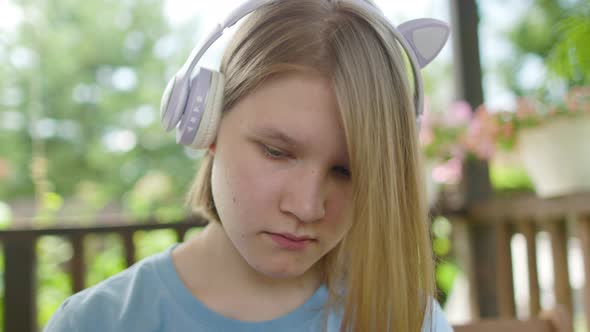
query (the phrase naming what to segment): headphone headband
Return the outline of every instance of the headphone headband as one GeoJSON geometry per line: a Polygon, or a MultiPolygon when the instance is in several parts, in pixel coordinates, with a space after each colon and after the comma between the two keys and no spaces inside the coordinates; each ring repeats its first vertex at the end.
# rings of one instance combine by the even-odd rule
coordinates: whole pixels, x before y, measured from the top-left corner
{"type": "MultiPolygon", "coordinates": [[[[167,86],[162,98],[161,107],[161,119],[163,127],[168,131],[188,121],[199,124],[205,110],[201,107],[186,109],[189,98],[194,97],[204,100],[210,95],[208,90],[204,95],[199,92],[193,92],[193,87],[200,86],[199,91],[210,89],[214,79],[216,87],[223,89],[223,74],[211,71],[212,75],[200,75],[202,80],[208,76],[207,82],[199,84],[193,83],[194,79],[192,73],[194,68],[205,53],[216,40],[220,38],[225,30],[235,24],[247,15],[265,5],[273,3],[279,0],[248,0],[231,12],[222,22],[217,24],[201,43],[194,48],[187,60],[170,81],[167,86]],[[181,121],[184,116],[191,119],[181,121]]],[[[375,7],[363,0],[350,1],[368,12],[383,17],[399,43],[405,51],[410,61],[414,78],[414,105],[417,121],[423,112],[423,84],[420,69],[424,67],[436,57],[446,42],[450,33],[449,25],[436,19],[421,19],[413,20],[403,23],[397,28],[375,7]]],[[[184,132],[179,132],[177,140],[183,144],[200,147],[204,142],[194,142],[187,144],[190,140],[184,132]]],[[[212,101],[207,104],[219,107],[221,101],[212,101]]],[[[218,121],[219,116],[213,116],[211,121],[218,121]]],[[[217,124],[211,123],[203,126],[214,126],[217,124]]],[[[220,91],[216,91],[214,95],[220,95],[220,91]]],[[[208,133],[212,129],[207,129],[208,133]]]]}
{"type": "Polygon", "coordinates": [[[193,70],[195,66],[204,54],[217,39],[219,39],[225,30],[231,27],[247,15],[266,4],[278,1],[276,0],[249,0],[233,10],[222,22],[217,24],[215,27],[204,40],[204,43],[200,46],[195,47],[192,51],[190,56],[184,64],[189,72],[193,70]]]}

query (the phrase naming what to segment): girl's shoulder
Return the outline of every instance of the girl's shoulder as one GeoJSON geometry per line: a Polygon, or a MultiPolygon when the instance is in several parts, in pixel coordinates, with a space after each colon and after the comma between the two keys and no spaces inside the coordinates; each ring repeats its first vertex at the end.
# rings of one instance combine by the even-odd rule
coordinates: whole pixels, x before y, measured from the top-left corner
{"type": "MultiPolygon", "coordinates": [[[[46,332],[77,331],[129,331],[126,322],[133,322],[133,331],[154,319],[154,313],[149,312],[155,309],[148,303],[157,303],[162,295],[159,285],[164,281],[162,272],[166,267],[170,248],[165,252],[148,257],[119,273],[97,284],[71,296],[62,303],[53,315],[44,330],[46,332]]],[[[143,331],[150,329],[139,329],[143,331]]]]}

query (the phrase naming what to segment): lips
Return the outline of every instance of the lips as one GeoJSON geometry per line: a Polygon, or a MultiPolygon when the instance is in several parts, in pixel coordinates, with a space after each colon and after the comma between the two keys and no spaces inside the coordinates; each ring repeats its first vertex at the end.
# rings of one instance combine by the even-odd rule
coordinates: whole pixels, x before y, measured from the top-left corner
{"type": "Polygon", "coordinates": [[[270,233],[272,234],[281,236],[293,241],[300,241],[313,240],[313,238],[312,237],[304,236],[297,236],[287,233],[270,233]]]}
{"type": "Polygon", "coordinates": [[[284,249],[293,250],[301,250],[306,248],[310,244],[316,240],[314,238],[306,236],[298,236],[288,233],[274,233],[268,232],[266,233],[275,244],[284,249]]]}

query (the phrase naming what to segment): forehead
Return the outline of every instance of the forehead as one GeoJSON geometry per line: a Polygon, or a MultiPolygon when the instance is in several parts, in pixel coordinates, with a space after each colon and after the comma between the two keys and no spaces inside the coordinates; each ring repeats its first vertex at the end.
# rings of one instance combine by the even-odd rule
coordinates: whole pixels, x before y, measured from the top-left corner
{"type": "Polygon", "coordinates": [[[333,87],[331,80],[323,76],[306,73],[293,73],[268,80],[256,90],[241,100],[230,113],[234,112],[242,130],[258,132],[262,134],[274,134],[281,133],[290,138],[299,145],[312,146],[318,146],[341,153],[346,152],[346,144],[344,130],[333,87]]]}

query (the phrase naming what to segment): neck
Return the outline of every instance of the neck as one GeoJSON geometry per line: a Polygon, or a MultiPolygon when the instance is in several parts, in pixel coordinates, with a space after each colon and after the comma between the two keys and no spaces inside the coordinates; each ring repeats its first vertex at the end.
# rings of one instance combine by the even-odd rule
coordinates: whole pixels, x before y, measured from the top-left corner
{"type": "Polygon", "coordinates": [[[270,319],[290,311],[302,304],[313,294],[320,284],[320,275],[317,268],[312,268],[301,276],[290,278],[274,278],[261,274],[250,266],[236,249],[226,234],[221,224],[212,222],[201,232],[177,248],[172,255],[182,280],[196,297],[211,308],[227,316],[245,320],[270,319]],[[263,304],[267,303],[269,307],[265,308],[254,308],[252,303],[263,304]],[[250,307],[250,312],[243,310],[250,307]],[[235,305],[235,310],[230,309],[235,305]]]}
{"type": "Polygon", "coordinates": [[[226,234],[221,224],[217,223],[212,223],[205,228],[200,238],[195,238],[195,241],[201,242],[199,250],[209,258],[209,268],[221,275],[226,275],[244,286],[248,286],[255,289],[282,289],[308,287],[315,289],[319,284],[319,273],[313,268],[300,276],[291,278],[273,278],[260,273],[251,267],[244,259],[234,246],[226,234]]]}

